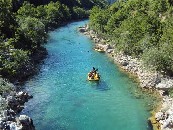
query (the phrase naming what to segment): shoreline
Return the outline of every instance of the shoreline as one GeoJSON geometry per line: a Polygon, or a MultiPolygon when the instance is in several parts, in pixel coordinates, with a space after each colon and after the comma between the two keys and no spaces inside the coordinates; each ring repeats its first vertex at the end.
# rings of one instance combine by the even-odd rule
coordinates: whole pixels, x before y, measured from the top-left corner
{"type": "Polygon", "coordinates": [[[25,102],[28,102],[28,100],[34,97],[27,92],[22,90],[24,89],[21,88],[17,86],[23,84],[24,84],[26,80],[27,80],[34,75],[39,71],[39,67],[47,55],[47,51],[45,48],[41,47],[30,57],[31,59],[31,61],[28,70],[20,70],[25,72],[15,77],[3,77],[0,75],[0,118],[0,129],[10,130],[12,129],[21,130],[25,129],[30,130],[35,130],[35,127],[32,118],[26,115],[20,114],[20,112],[24,109],[25,105],[25,102]]]}
{"type": "MultiPolygon", "coordinates": [[[[24,70],[20,70],[25,72],[21,74],[14,77],[6,76],[2,78],[1,74],[0,77],[0,86],[5,90],[0,90],[0,130],[3,129],[12,129],[23,130],[21,129],[35,130],[35,127],[33,121],[30,116],[25,115],[21,115],[20,112],[24,109],[25,103],[26,101],[27,103],[29,99],[33,98],[33,96],[28,94],[29,93],[22,90],[23,89],[16,87],[19,85],[24,84],[26,80],[27,80],[33,76],[38,73],[40,64],[41,64],[46,57],[48,53],[45,47],[40,47],[35,53],[30,56],[31,60],[30,64],[28,69],[24,70]],[[5,89],[6,85],[8,85],[8,89],[10,90],[5,89]]],[[[78,20],[72,20],[64,22],[57,26],[53,27],[48,27],[46,31],[47,31],[47,33],[56,29],[57,28],[62,27],[72,22],[80,21],[81,19],[76,19],[78,20]]],[[[85,20],[89,18],[87,18],[83,18],[82,20],[85,20]]]]}
{"type": "Polygon", "coordinates": [[[115,64],[116,64],[123,70],[131,75],[133,75],[137,78],[139,82],[139,86],[144,89],[153,90],[159,93],[161,98],[161,105],[156,109],[158,110],[153,110],[151,113],[152,116],[148,119],[153,128],[153,130],[172,130],[173,128],[173,98],[170,97],[168,92],[171,88],[173,85],[173,78],[167,76],[163,76],[163,75],[159,73],[154,71],[150,71],[145,68],[141,60],[137,58],[133,58],[130,56],[115,51],[115,47],[111,45],[111,42],[107,40],[102,38],[98,38],[98,37],[97,33],[92,30],[90,30],[88,25],[83,26],[85,27],[79,27],[79,32],[87,36],[95,42],[96,47],[102,49],[107,55],[113,59],[115,64]]]}
{"type": "MultiPolygon", "coordinates": [[[[16,129],[20,130],[22,129],[35,130],[35,127],[33,121],[29,116],[25,115],[21,115],[20,112],[24,109],[25,103],[26,102],[34,96],[27,94],[29,93],[22,90],[23,89],[16,87],[19,85],[24,84],[26,80],[27,80],[34,75],[38,73],[40,64],[41,64],[46,57],[48,53],[45,47],[40,47],[37,52],[36,52],[30,56],[31,60],[30,68],[28,70],[21,74],[16,77],[2,77],[0,74],[0,86],[6,91],[4,91],[0,89],[0,94],[1,92],[0,99],[0,129],[16,129]],[[8,86],[8,90],[4,88],[8,86]]],[[[47,29],[47,33],[50,31],[52,31],[57,28],[62,27],[72,22],[81,21],[81,19],[77,19],[79,20],[73,20],[67,21],[56,27],[51,27],[47,29]]],[[[83,18],[82,20],[87,20],[87,18],[83,18]]]]}
{"type": "Polygon", "coordinates": [[[5,130],[12,130],[10,129],[21,130],[26,129],[31,130],[35,130],[34,123],[33,125],[33,121],[29,116],[25,115],[18,114],[23,110],[25,102],[26,102],[33,97],[26,92],[24,91],[19,91],[15,90],[18,89],[13,84],[8,82],[1,78],[0,79],[0,83],[1,89],[0,91],[2,95],[0,95],[0,129],[5,130]]]}
{"type": "Polygon", "coordinates": [[[13,77],[2,77],[0,74],[0,88],[1,86],[0,93],[0,129],[7,130],[15,129],[18,130],[24,130],[22,129],[29,130],[35,130],[35,127],[32,118],[27,115],[21,114],[19,113],[24,109],[25,105],[25,102],[28,102],[28,100],[34,97],[27,92],[22,90],[24,89],[21,88],[17,86],[23,84],[24,84],[26,80],[27,80],[38,72],[39,70],[40,63],[44,60],[47,55],[47,50],[44,48],[42,47],[30,57],[31,59],[30,65],[28,70],[20,70],[25,72],[17,76],[13,77]]]}

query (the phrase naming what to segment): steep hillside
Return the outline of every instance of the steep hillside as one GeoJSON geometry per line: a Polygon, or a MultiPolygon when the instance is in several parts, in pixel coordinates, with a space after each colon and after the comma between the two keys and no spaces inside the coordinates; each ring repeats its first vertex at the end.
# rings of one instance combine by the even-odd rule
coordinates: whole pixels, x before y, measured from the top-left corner
{"type": "Polygon", "coordinates": [[[6,0],[4,1],[0,1],[0,60],[0,73],[2,77],[10,79],[12,81],[17,80],[21,80],[36,71],[34,65],[36,63],[45,56],[45,49],[41,46],[47,41],[47,33],[48,29],[58,27],[64,23],[72,20],[76,20],[86,18],[88,19],[89,11],[85,9],[90,9],[97,4],[100,8],[106,5],[106,2],[103,0],[70,0],[72,1],[66,0],[54,0],[54,2],[47,0],[29,0],[24,2],[23,0],[6,0]]]}
{"type": "Polygon", "coordinates": [[[101,35],[106,38],[111,40],[115,45],[117,50],[129,55],[143,59],[143,60],[148,68],[151,68],[161,72],[173,76],[173,29],[172,31],[173,25],[173,10],[172,1],[168,0],[127,0],[125,1],[119,0],[111,6],[105,10],[96,7],[91,11],[90,20],[90,27],[96,31],[101,35]]]}

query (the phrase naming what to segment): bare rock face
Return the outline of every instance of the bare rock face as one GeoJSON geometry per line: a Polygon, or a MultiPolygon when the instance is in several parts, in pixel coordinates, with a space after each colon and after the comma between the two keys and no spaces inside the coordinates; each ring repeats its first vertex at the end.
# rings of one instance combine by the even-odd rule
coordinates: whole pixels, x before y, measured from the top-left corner
{"type": "Polygon", "coordinates": [[[83,33],[87,31],[88,27],[87,25],[83,27],[82,26],[78,27],[78,31],[81,33],[83,33]]]}
{"type": "Polygon", "coordinates": [[[24,107],[24,103],[28,101],[28,99],[32,98],[32,96],[31,96],[26,92],[20,91],[22,92],[16,92],[14,91],[4,97],[0,96],[0,129],[5,130],[33,130],[35,129],[33,123],[32,119],[29,117],[25,115],[20,115],[18,119],[16,116],[18,112],[19,113],[24,107]]]}
{"type": "Polygon", "coordinates": [[[156,85],[156,88],[162,90],[166,91],[171,88],[173,87],[173,79],[163,78],[160,83],[156,85]]]}
{"type": "MultiPolygon", "coordinates": [[[[97,45],[96,43],[96,47],[101,48],[105,51],[109,51],[107,50],[112,51],[113,51],[113,50],[111,46],[108,44],[102,44],[98,43],[97,45]],[[108,50],[111,49],[112,49],[112,50],[108,50]]],[[[98,42],[102,39],[94,38],[97,39],[98,42]]]]}
{"type": "Polygon", "coordinates": [[[16,118],[12,121],[4,121],[0,120],[0,129],[5,130],[35,130],[35,128],[33,124],[33,122],[31,118],[25,115],[21,115],[17,118],[16,118]]]}
{"type": "Polygon", "coordinates": [[[156,113],[155,117],[157,121],[164,119],[165,117],[163,113],[164,112],[160,112],[156,113]]]}
{"type": "Polygon", "coordinates": [[[86,32],[85,28],[79,28],[79,32],[83,33],[86,32]]]}
{"type": "Polygon", "coordinates": [[[23,91],[17,93],[13,93],[13,94],[7,96],[6,100],[7,104],[7,106],[16,112],[20,112],[23,108],[24,103],[28,101],[28,99],[32,98],[32,96],[31,96],[26,92],[21,92],[23,91]]]}
{"type": "Polygon", "coordinates": [[[160,111],[155,114],[155,117],[157,121],[161,124],[161,130],[172,130],[173,128],[173,99],[168,96],[164,96],[163,99],[163,103],[161,108],[160,111]]]}
{"type": "Polygon", "coordinates": [[[17,120],[17,125],[18,129],[25,130],[35,130],[35,128],[33,124],[33,122],[31,118],[25,115],[20,115],[19,118],[15,119],[17,120]]]}

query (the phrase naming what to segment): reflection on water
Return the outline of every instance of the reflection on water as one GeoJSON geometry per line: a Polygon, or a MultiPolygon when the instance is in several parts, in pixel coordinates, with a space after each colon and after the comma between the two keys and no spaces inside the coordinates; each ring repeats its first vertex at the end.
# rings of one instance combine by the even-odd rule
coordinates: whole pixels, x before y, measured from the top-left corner
{"type": "Polygon", "coordinates": [[[88,81],[91,86],[92,87],[96,89],[97,90],[102,91],[106,91],[110,89],[108,85],[107,85],[105,81],[100,81],[102,80],[98,81],[88,81]]]}

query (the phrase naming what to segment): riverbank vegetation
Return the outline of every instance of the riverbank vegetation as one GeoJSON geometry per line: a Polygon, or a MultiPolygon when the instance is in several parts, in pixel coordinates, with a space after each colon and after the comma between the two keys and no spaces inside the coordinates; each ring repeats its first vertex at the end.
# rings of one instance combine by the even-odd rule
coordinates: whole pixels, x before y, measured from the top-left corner
{"type": "Polygon", "coordinates": [[[95,6],[105,7],[106,3],[104,0],[69,0],[61,0],[54,2],[47,0],[43,1],[29,0],[24,2],[16,0],[6,0],[4,1],[0,1],[0,73],[3,78],[7,78],[11,81],[22,80],[32,73],[35,69],[34,64],[42,57],[44,57],[40,55],[45,55],[45,49],[41,46],[46,42],[48,35],[47,37],[47,32],[49,29],[57,27],[71,20],[75,20],[80,19],[87,18],[89,14],[88,10],[95,6]]]}
{"type": "Polygon", "coordinates": [[[163,73],[172,76],[173,74],[173,29],[172,31],[173,25],[173,14],[172,16],[173,9],[173,5],[171,0],[139,0],[117,0],[115,3],[106,9],[102,9],[98,7],[94,7],[91,12],[90,19],[90,27],[95,31],[102,37],[111,40],[117,50],[134,57],[141,58],[147,66],[163,73]]]}

